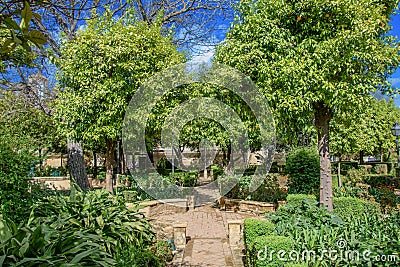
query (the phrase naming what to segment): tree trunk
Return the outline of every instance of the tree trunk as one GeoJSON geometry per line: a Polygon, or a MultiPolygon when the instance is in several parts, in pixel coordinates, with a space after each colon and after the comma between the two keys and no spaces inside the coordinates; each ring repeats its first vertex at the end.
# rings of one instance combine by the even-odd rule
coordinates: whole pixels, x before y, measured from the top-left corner
{"type": "Polygon", "coordinates": [[[67,142],[68,158],[68,169],[72,180],[75,180],[78,186],[83,190],[88,190],[90,187],[88,179],[84,162],[83,147],[81,141],[77,142],[69,139],[67,142]]]}
{"type": "Polygon", "coordinates": [[[329,211],[333,210],[332,178],[330,157],[329,144],[329,123],[332,117],[332,111],[323,103],[317,103],[314,105],[315,115],[315,125],[317,129],[318,133],[318,148],[320,160],[320,205],[326,206],[329,211]]]}
{"type": "Polygon", "coordinates": [[[340,154],[338,164],[338,186],[341,187],[342,187],[341,172],[341,162],[342,158],[340,154]]]}
{"type": "Polygon", "coordinates": [[[113,169],[116,163],[115,158],[115,151],[116,141],[112,139],[107,139],[106,142],[107,148],[105,157],[106,175],[106,190],[110,192],[110,193],[114,193],[113,186],[113,169]]]}
{"type": "Polygon", "coordinates": [[[95,151],[93,151],[93,179],[97,179],[97,155],[95,151]]]}

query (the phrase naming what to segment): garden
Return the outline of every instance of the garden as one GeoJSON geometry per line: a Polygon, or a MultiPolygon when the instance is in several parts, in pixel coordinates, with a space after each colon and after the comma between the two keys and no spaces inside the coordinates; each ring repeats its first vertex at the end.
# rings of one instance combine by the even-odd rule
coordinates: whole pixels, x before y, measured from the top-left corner
{"type": "MultiPolygon", "coordinates": [[[[206,199],[211,212],[201,218],[212,219],[229,233],[229,218],[247,218],[239,223],[242,235],[236,243],[222,231],[206,246],[219,245],[227,259],[226,266],[247,267],[270,266],[400,266],[400,171],[398,79],[400,62],[400,43],[395,35],[397,29],[399,0],[322,1],[314,0],[295,1],[253,0],[111,1],[35,1],[0,1],[0,237],[0,266],[130,266],[146,267],[183,266],[183,258],[194,259],[184,248],[177,248],[175,233],[160,238],[154,219],[145,212],[148,203],[169,199],[171,195],[185,204],[185,214],[193,215],[201,198],[206,199]],[[223,194],[216,198],[209,186],[223,194]],[[238,250],[240,262],[233,263],[238,250]]],[[[197,244],[185,233],[181,241],[193,249],[197,244]]],[[[199,224],[210,232],[210,224],[199,224]]]]}

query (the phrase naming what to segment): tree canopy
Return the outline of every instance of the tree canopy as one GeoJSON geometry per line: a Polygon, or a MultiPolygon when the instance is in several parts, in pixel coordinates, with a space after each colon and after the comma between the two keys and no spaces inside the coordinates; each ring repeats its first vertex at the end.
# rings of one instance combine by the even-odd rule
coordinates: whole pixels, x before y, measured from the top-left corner
{"type": "Polygon", "coordinates": [[[112,191],[111,175],[114,164],[114,149],[117,139],[121,135],[122,127],[126,106],[141,83],[155,73],[167,67],[181,62],[184,58],[171,43],[171,38],[161,35],[160,25],[156,24],[150,26],[142,22],[133,21],[126,17],[116,20],[107,17],[88,23],[88,27],[78,32],[76,37],[73,41],[65,43],[62,47],[62,55],[58,63],[60,70],[59,80],[62,92],[56,105],[58,117],[62,120],[63,132],[77,140],[90,141],[101,141],[107,144],[106,162],[107,172],[107,188],[112,191]]]}
{"type": "Polygon", "coordinates": [[[321,169],[321,203],[332,210],[332,184],[329,148],[329,123],[335,113],[343,111],[360,109],[371,92],[378,90],[390,93],[395,92],[386,78],[399,66],[399,44],[392,38],[385,35],[390,28],[388,23],[393,10],[397,5],[397,1],[378,2],[369,0],[356,1],[321,1],[317,0],[295,1],[277,1],[267,0],[255,1],[242,0],[238,8],[239,14],[227,35],[227,39],[217,50],[217,60],[234,67],[251,77],[264,92],[274,110],[278,123],[278,133],[288,133],[300,126],[306,127],[312,120],[317,130],[321,169]]]}

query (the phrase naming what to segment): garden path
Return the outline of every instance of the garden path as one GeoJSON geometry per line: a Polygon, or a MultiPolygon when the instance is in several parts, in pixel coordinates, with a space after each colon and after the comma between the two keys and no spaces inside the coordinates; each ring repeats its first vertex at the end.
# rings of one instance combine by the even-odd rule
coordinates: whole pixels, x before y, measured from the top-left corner
{"type": "Polygon", "coordinates": [[[256,217],[255,215],[225,211],[222,211],[210,205],[198,207],[185,213],[172,213],[153,215],[152,219],[166,223],[171,223],[171,225],[177,223],[187,223],[187,234],[188,240],[183,257],[183,262],[175,264],[172,266],[211,267],[239,267],[243,266],[242,255],[243,244],[240,245],[238,249],[230,248],[228,238],[228,220],[242,220],[251,217],[256,217]]]}

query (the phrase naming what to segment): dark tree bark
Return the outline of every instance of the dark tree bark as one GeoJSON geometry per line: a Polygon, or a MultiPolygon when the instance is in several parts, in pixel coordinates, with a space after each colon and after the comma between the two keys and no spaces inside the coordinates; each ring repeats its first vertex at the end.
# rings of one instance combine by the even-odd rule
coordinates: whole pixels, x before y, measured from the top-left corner
{"type": "Polygon", "coordinates": [[[110,192],[110,193],[114,193],[113,186],[113,169],[116,163],[115,158],[115,153],[116,141],[112,139],[107,139],[106,142],[107,148],[105,157],[106,175],[106,190],[110,192]]]}
{"type": "Polygon", "coordinates": [[[82,190],[88,190],[90,187],[89,182],[87,177],[86,168],[84,164],[84,160],[82,142],[77,142],[70,140],[69,139],[67,144],[68,156],[68,169],[70,173],[71,177],[71,179],[75,181],[82,190]]]}
{"type": "Polygon", "coordinates": [[[96,179],[97,177],[97,156],[96,152],[93,151],[93,179],[96,179]]]}
{"type": "Polygon", "coordinates": [[[329,144],[329,123],[332,117],[332,112],[330,108],[326,106],[326,104],[320,102],[315,104],[314,103],[315,117],[315,125],[317,129],[318,133],[318,148],[320,160],[320,205],[326,206],[329,211],[333,210],[332,178],[330,157],[329,144]]]}

